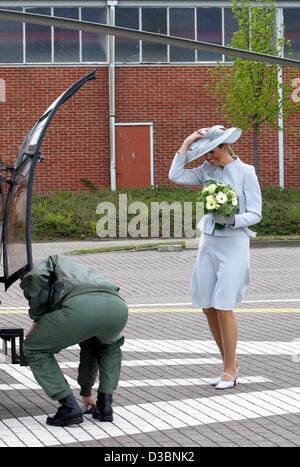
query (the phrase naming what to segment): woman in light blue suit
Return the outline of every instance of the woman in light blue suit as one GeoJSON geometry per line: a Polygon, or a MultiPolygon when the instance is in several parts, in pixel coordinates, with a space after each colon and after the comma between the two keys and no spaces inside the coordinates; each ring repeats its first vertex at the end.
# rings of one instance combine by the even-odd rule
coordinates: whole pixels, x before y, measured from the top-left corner
{"type": "Polygon", "coordinates": [[[260,188],[254,167],[244,163],[236,156],[229,145],[237,141],[243,132],[237,128],[226,129],[219,125],[199,130],[187,137],[173,159],[169,174],[169,179],[176,183],[191,185],[202,185],[208,180],[214,180],[220,183],[230,184],[236,192],[239,202],[239,213],[231,217],[209,214],[203,216],[198,226],[202,232],[198,254],[193,273],[191,282],[193,306],[202,308],[207,318],[211,332],[223,358],[224,365],[221,375],[213,385],[218,389],[229,389],[236,385],[239,364],[236,358],[237,334],[237,324],[233,310],[237,304],[241,301],[249,282],[250,237],[257,235],[249,227],[260,222],[262,201],[260,188]],[[192,169],[184,169],[185,165],[200,156],[205,156],[205,160],[199,167],[192,169]],[[224,224],[224,228],[220,230],[215,229],[215,223],[224,224]]]}

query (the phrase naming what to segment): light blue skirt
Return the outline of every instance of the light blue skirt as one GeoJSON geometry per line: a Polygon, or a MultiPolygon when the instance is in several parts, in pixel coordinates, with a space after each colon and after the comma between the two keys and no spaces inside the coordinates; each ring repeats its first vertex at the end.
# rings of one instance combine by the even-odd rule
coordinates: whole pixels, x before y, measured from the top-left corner
{"type": "Polygon", "coordinates": [[[193,307],[206,308],[214,308],[220,310],[233,310],[237,304],[241,301],[249,283],[250,273],[250,240],[248,236],[236,237],[238,236],[226,237],[203,234],[200,240],[199,249],[191,280],[192,298],[193,307]]]}

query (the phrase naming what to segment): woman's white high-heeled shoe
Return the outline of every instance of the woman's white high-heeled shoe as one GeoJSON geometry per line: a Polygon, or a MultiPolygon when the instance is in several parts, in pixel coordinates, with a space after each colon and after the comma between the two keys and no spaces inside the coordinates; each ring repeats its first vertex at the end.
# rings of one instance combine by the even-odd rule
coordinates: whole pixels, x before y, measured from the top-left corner
{"type": "Polygon", "coordinates": [[[214,387],[218,385],[220,383],[221,379],[221,377],[219,377],[214,380],[213,381],[211,384],[211,386],[215,386],[214,387]]]}
{"type": "MultiPolygon", "coordinates": [[[[211,384],[211,386],[212,386],[216,387],[221,381],[221,377],[219,377],[215,379],[211,384]]],[[[240,365],[238,361],[236,361],[236,379],[237,379],[239,375],[239,371],[240,365]]]]}
{"type": "Polygon", "coordinates": [[[236,375],[234,376],[229,373],[223,371],[222,374],[228,376],[233,379],[230,381],[225,381],[221,379],[220,382],[216,385],[215,389],[218,390],[230,389],[236,386],[237,379],[236,375]]]}

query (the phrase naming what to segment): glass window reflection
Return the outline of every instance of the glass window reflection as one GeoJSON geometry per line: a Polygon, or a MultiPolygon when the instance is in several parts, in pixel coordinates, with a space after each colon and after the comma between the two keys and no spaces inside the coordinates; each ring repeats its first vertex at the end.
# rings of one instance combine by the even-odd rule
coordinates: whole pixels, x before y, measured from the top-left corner
{"type": "MultiPolygon", "coordinates": [[[[75,31],[61,28],[54,27],[54,62],[79,62],[79,31],[75,31]]],[[[54,8],[54,16],[78,20],[79,18],[79,13],[78,8],[54,8]]]]}
{"type": "MultiPolygon", "coordinates": [[[[238,23],[233,14],[232,10],[229,8],[225,8],[224,11],[224,23],[225,29],[224,33],[225,39],[225,46],[229,46],[230,43],[233,37],[234,32],[238,31],[239,27],[238,23]]],[[[232,61],[232,57],[228,56],[225,56],[225,61],[232,61]]]]}
{"type": "MultiPolygon", "coordinates": [[[[23,24],[10,21],[2,20],[0,18],[0,63],[23,63],[23,24]]],[[[5,9],[15,11],[22,11],[22,8],[9,8],[5,7],[5,9]]]]}
{"type": "Polygon", "coordinates": [[[285,35],[286,39],[291,40],[291,45],[293,56],[293,58],[299,60],[300,58],[300,8],[284,8],[283,11],[284,17],[285,35]]]}
{"type": "MultiPolygon", "coordinates": [[[[86,32],[82,31],[82,62],[107,62],[107,35],[103,34],[99,34],[86,32]]],[[[82,21],[87,21],[97,23],[107,24],[107,12],[106,8],[93,8],[83,7],[81,13],[81,17],[82,21]]]]}
{"type": "MultiPolygon", "coordinates": [[[[170,19],[169,17],[170,25],[170,35],[172,36],[190,39],[195,41],[195,12],[194,8],[170,8],[170,19]]],[[[170,49],[170,62],[195,62],[195,51],[171,46],[170,49]]]]}
{"type": "MultiPolygon", "coordinates": [[[[124,38],[116,38],[115,42],[116,50],[116,62],[139,62],[139,40],[135,40],[124,38]]],[[[115,22],[116,26],[124,27],[139,30],[139,8],[129,8],[121,7],[116,9],[116,15],[115,22]]]]}
{"type": "MultiPolygon", "coordinates": [[[[40,63],[51,62],[51,27],[32,24],[26,23],[26,61],[30,63],[40,63]]],[[[51,14],[51,8],[26,8],[26,12],[47,15],[51,14]]]]}
{"type": "MultiPolygon", "coordinates": [[[[167,34],[167,8],[142,8],[142,30],[144,31],[153,32],[161,34],[167,34]]],[[[151,63],[152,62],[167,62],[167,45],[157,44],[143,41],[142,46],[142,61],[151,63]]]]}
{"type": "MultiPolygon", "coordinates": [[[[203,8],[199,7],[201,8],[197,8],[197,40],[222,45],[222,8],[203,8]]],[[[214,53],[201,50],[197,50],[198,57],[198,61],[215,61],[222,60],[222,54],[214,53]]]]}

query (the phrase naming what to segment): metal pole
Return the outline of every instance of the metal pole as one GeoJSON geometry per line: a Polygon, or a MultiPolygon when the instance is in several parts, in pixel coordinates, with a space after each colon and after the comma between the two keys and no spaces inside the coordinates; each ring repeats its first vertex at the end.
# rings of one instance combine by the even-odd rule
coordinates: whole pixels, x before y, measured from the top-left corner
{"type": "MultiPolygon", "coordinates": [[[[284,123],[283,116],[283,88],[282,90],[283,82],[283,71],[282,66],[278,66],[278,101],[279,105],[278,116],[278,141],[279,163],[279,185],[282,190],[285,188],[284,158],[284,138],[283,127],[284,123]]],[[[276,11],[277,38],[283,39],[283,12],[282,8],[278,8],[276,11]]],[[[278,51],[278,55],[282,57],[284,53],[283,47],[279,47],[278,51]]]]}
{"type": "Polygon", "coordinates": [[[73,30],[79,30],[88,32],[101,33],[138,40],[143,40],[154,43],[163,44],[169,44],[173,46],[194,50],[199,49],[222,54],[274,64],[290,66],[300,68],[300,61],[290,59],[286,58],[239,49],[198,41],[170,36],[154,33],[107,25],[89,22],[35,14],[29,13],[17,12],[0,9],[0,18],[7,21],[26,22],[33,24],[37,24],[49,26],[53,26],[73,30]]]}
{"type": "MultiPolygon", "coordinates": [[[[110,161],[110,172],[111,190],[114,191],[116,190],[116,165],[115,142],[115,37],[110,34],[108,40],[109,48],[108,46],[109,54],[109,119],[110,161]]],[[[109,8],[109,25],[114,27],[115,23],[115,7],[118,2],[114,0],[108,0],[107,4],[109,8]]]]}

